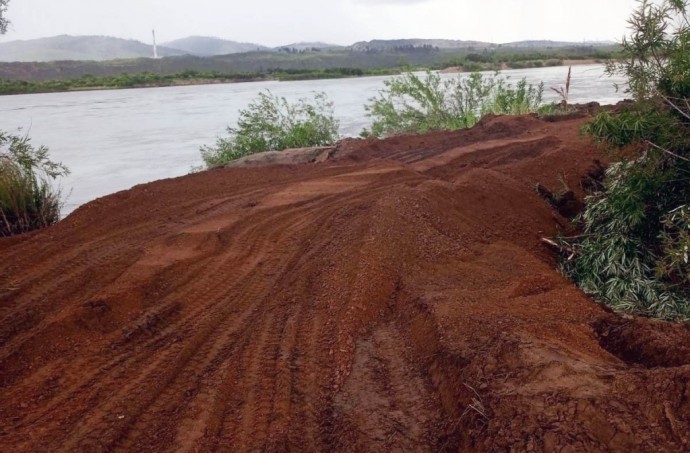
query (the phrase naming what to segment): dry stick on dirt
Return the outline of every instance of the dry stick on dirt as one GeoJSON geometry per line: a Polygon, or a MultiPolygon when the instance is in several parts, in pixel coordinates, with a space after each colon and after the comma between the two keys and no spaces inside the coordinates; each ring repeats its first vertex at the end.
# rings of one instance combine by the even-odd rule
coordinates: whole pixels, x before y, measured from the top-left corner
{"type": "Polygon", "coordinates": [[[470,410],[472,410],[482,416],[485,421],[488,421],[488,417],[486,413],[486,409],[481,398],[479,394],[473,387],[466,383],[463,384],[477,396],[472,398],[472,403],[470,403],[462,415],[461,418],[465,416],[470,410]]]}
{"type": "Polygon", "coordinates": [[[565,254],[569,254],[568,261],[571,261],[574,257],[578,255],[578,252],[573,248],[561,245],[550,239],[546,238],[541,238],[542,242],[556,249],[565,254]]]}

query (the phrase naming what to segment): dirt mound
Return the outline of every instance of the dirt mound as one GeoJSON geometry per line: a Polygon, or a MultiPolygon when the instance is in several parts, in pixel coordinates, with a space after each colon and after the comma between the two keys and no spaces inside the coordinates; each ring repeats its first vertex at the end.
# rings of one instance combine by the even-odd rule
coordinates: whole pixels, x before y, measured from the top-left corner
{"type": "Polygon", "coordinates": [[[278,165],[290,165],[312,163],[320,163],[329,159],[334,147],[314,147],[312,148],[288,149],[281,151],[270,151],[249,155],[229,163],[225,167],[229,168],[240,167],[278,165]]]}
{"type": "Polygon", "coordinates": [[[690,354],[687,328],[657,322],[623,319],[602,310],[556,272],[553,257],[540,241],[566,223],[533,189],[538,181],[555,191],[560,179],[581,196],[580,181],[599,154],[577,134],[582,118],[547,123],[532,117],[487,119],[469,131],[342,142],[325,163],[216,170],[145,185],[88,203],[56,226],[33,235],[0,242],[0,440],[7,451],[366,451],[681,451],[690,449],[690,354]]]}

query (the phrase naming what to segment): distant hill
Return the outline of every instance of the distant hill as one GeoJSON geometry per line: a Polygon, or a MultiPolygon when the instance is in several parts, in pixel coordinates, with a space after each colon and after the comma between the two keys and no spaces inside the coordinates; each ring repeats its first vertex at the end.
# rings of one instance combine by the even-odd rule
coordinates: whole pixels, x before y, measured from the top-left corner
{"type": "Polygon", "coordinates": [[[270,48],[258,44],[237,42],[214,37],[192,36],[168,42],[162,44],[166,47],[178,50],[186,54],[200,56],[206,56],[223,55],[266,50],[270,48]]]}
{"type": "Polygon", "coordinates": [[[345,46],[338,45],[321,42],[299,42],[277,47],[278,48],[287,48],[299,50],[320,49],[341,49],[345,47],[345,46]]]}
{"type": "MultiPolygon", "coordinates": [[[[135,40],[128,40],[117,38],[101,36],[74,36],[63,35],[48,38],[0,43],[0,62],[43,62],[50,61],[83,60],[103,61],[107,60],[149,57],[153,55],[152,46],[135,40]]],[[[185,54],[181,51],[159,46],[158,51],[159,56],[172,56],[185,54]]]]}
{"type": "Polygon", "coordinates": [[[451,40],[439,39],[399,39],[395,40],[377,40],[358,42],[349,47],[354,51],[387,50],[398,48],[431,46],[436,48],[443,49],[480,48],[485,48],[494,47],[494,44],[478,41],[451,40]]]}
{"type": "MultiPolygon", "coordinates": [[[[399,53],[464,53],[487,50],[510,49],[521,52],[533,49],[553,49],[610,46],[610,42],[568,42],[541,40],[522,41],[502,44],[496,44],[478,41],[431,39],[407,39],[362,41],[347,47],[321,42],[300,42],[272,48],[257,44],[236,42],[213,37],[193,36],[161,44],[157,49],[160,57],[192,56],[197,57],[235,56],[246,55],[237,60],[244,63],[234,70],[263,70],[273,56],[268,54],[291,53],[307,54],[314,53],[314,67],[331,67],[323,61],[325,53],[388,54],[377,61],[387,67],[391,65],[383,60],[400,61],[399,53]],[[256,52],[263,52],[262,61],[252,61],[257,58],[256,52]]],[[[96,61],[102,61],[153,57],[153,46],[138,41],[102,36],[74,36],[62,35],[48,38],[0,43],[0,62],[96,61]]],[[[409,63],[417,62],[423,65],[439,59],[432,56],[423,57],[417,55],[409,63]]],[[[216,67],[216,63],[211,62],[197,63],[200,68],[216,67]]],[[[369,63],[358,60],[354,67],[369,67],[369,63]]]]}

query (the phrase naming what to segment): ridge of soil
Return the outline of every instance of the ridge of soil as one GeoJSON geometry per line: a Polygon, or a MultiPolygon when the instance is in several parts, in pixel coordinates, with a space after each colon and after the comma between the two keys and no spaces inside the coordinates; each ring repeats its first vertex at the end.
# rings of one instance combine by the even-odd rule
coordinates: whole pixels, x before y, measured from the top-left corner
{"type": "Polygon", "coordinates": [[[555,259],[539,240],[568,225],[534,190],[538,182],[557,190],[559,177],[580,197],[579,179],[601,154],[578,133],[582,117],[550,122],[529,116],[487,118],[471,130],[341,142],[323,163],[219,169],[144,185],[88,203],[54,227],[29,235],[0,241],[0,446],[7,451],[527,451],[687,451],[690,447],[690,328],[611,314],[590,300],[555,270],[555,259]]]}

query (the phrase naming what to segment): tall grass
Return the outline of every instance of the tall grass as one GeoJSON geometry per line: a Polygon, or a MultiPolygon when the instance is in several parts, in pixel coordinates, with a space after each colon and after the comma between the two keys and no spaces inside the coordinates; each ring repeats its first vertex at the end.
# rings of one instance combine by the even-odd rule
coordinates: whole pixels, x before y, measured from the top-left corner
{"type": "Polygon", "coordinates": [[[29,138],[10,134],[0,131],[0,237],[12,236],[48,226],[57,222],[60,218],[61,201],[60,192],[51,185],[51,181],[60,176],[68,174],[67,168],[48,159],[48,151],[46,147],[33,148],[29,138]]]}

